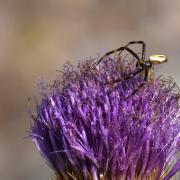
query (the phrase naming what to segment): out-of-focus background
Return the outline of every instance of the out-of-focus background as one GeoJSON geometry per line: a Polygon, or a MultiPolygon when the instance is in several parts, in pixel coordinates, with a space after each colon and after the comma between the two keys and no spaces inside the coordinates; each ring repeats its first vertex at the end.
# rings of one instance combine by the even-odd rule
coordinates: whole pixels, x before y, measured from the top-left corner
{"type": "Polygon", "coordinates": [[[0,180],[43,180],[50,179],[53,175],[52,171],[48,168],[34,146],[30,139],[25,139],[29,125],[27,113],[28,107],[28,97],[39,94],[36,84],[39,76],[49,81],[56,77],[56,70],[61,69],[63,65],[67,60],[75,64],[80,60],[91,57],[98,57],[108,51],[124,45],[131,40],[144,40],[147,44],[147,55],[159,53],[165,54],[169,57],[169,62],[161,66],[158,73],[173,76],[180,86],[180,0],[169,1],[169,0],[103,0],[5,0],[0,0],[0,180]]]}

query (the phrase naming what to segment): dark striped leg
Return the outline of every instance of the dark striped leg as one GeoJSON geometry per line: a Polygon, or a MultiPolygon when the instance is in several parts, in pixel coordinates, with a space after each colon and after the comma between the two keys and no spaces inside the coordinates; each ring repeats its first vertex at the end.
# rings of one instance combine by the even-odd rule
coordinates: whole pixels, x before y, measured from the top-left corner
{"type": "Polygon", "coordinates": [[[101,57],[97,63],[97,65],[101,63],[101,62],[105,57],[117,52],[120,52],[124,50],[128,51],[131,55],[135,57],[138,62],[142,61],[141,60],[139,56],[132,50],[127,47],[122,47],[118,48],[118,49],[107,52],[102,58],[101,57]]]}
{"type": "MultiPolygon", "coordinates": [[[[135,76],[144,70],[145,69],[139,69],[134,72],[135,73],[130,74],[124,78],[123,80],[128,80],[133,77],[135,76]]],[[[123,79],[120,79],[116,79],[116,80],[106,83],[108,84],[112,84],[117,83],[123,79]]]]}
{"type": "Polygon", "coordinates": [[[134,90],[131,94],[123,99],[124,100],[126,100],[137,93],[139,89],[143,87],[146,83],[146,81],[143,81],[139,86],[138,88],[134,90]]]}
{"type": "MultiPolygon", "coordinates": [[[[123,47],[127,47],[133,44],[141,44],[142,46],[142,59],[145,59],[145,55],[146,45],[144,42],[145,41],[132,41],[130,42],[126,45],[123,47]]],[[[118,55],[119,55],[123,52],[121,50],[121,53],[120,51],[118,55]]]]}
{"type": "Polygon", "coordinates": [[[128,98],[136,93],[137,93],[137,91],[145,85],[148,79],[149,68],[148,67],[144,67],[146,68],[141,70],[145,70],[145,75],[143,81],[138,87],[138,88],[135,89],[131,94],[132,95],[130,95],[123,100],[129,99],[128,98]]]}

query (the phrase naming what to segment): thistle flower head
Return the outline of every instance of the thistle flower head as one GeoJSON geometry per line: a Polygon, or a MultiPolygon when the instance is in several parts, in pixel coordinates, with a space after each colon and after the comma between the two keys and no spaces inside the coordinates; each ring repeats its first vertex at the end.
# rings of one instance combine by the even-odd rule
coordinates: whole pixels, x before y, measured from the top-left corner
{"type": "Polygon", "coordinates": [[[55,80],[53,86],[41,85],[41,100],[36,106],[35,114],[31,117],[35,120],[31,128],[31,136],[39,151],[60,179],[120,179],[124,180],[143,179],[162,179],[167,180],[179,171],[180,167],[180,160],[176,158],[180,148],[180,120],[179,97],[179,91],[172,79],[166,79],[161,77],[147,81],[145,85],[137,90],[135,94],[131,95],[144,78],[140,75],[133,77],[128,80],[123,80],[127,75],[132,73],[136,68],[134,63],[132,63],[125,58],[108,58],[97,67],[95,60],[88,60],[80,64],[76,67],[69,64],[64,69],[60,77],[55,80]],[[118,79],[116,83],[112,82],[118,79]]]}

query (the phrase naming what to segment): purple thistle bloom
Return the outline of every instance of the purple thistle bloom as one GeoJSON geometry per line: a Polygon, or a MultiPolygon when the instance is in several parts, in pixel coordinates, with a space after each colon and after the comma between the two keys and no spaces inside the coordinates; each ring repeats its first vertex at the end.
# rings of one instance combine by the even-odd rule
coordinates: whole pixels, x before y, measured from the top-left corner
{"type": "Polygon", "coordinates": [[[126,76],[135,70],[135,64],[123,58],[108,58],[97,67],[95,60],[88,60],[75,67],[71,65],[67,65],[64,69],[61,76],[55,80],[53,86],[48,86],[41,84],[41,94],[42,98],[40,104],[37,103],[35,113],[31,118],[35,120],[31,127],[31,136],[39,151],[57,175],[57,179],[91,179],[95,180],[100,179],[124,180],[145,179],[151,180],[160,179],[167,180],[174,176],[180,169],[180,161],[177,157],[180,147],[180,125],[179,90],[173,80],[160,77],[154,80],[150,80],[131,97],[131,94],[143,80],[141,74],[128,80],[123,80],[126,76]],[[113,83],[118,78],[119,82],[113,83]]]}

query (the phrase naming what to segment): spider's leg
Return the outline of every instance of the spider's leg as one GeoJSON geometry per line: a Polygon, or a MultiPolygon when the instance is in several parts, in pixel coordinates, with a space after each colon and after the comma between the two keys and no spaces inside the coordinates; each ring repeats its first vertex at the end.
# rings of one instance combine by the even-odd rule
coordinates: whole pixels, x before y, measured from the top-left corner
{"type": "MultiPolygon", "coordinates": [[[[141,69],[139,69],[134,72],[133,73],[128,75],[124,78],[123,79],[124,80],[128,80],[133,77],[135,76],[144,70],[143,68],[141,69]]],[[[122,80],[122,79],[119,78],[117,79],[107,83],[105,84],[112,84],[117,83],[122,80]]]]}
{"type": "Polygon", "coordinates": [[[133,73],[128,75],[125,79],[125,80],[129,80],[127,79],[131,78],[135,76],[144,70],[143,68],[140,68],[138,69],[134,72],[133,73]]]}
{"type": "Polygon", "coordinates": [[[145,71],[145,75],[143,81],[138,87],[138,88],[135,89],[131,94],[132,95],[130,95],[123,100],[125,100],[129,98],[129,97],[133,95],[141,88],[145,85],[148,79],[149,69],[150,71],[149,67],[145,66],[146,67],[142,69],[145,71]]]}
{"type": "Polygon", "coordinates": [[[150,68],[146,66],[145,65],[144,72],[145,70],[145,75],[143,81],[136,90],[133,91],[132,95],[136,93],[138,90],[140,88],[145,85],[146,81],[147,82],[149,78],[149,72],[150,68]]]}
{"type": "Polygon", "coordinates": [[[139,86],[138,88],[133,91],[131,95],[133,95],[142,87],[146,84],[146,81],[143,81],[139,86]]]}
{"type": "Polygon", "coordinates": [[[105,57],[110,55],[116,52],[116,50],[113,50],[108,52],[103,56],[101,57],[97,63],[97,65],[101,63],[101,62],[105,57]]]}
{"type": "Polygon", "coordinates": [[[101,57],[97,63],[97,65],[100,64],[100,63],[105,57],[110,55],[116,52],[120,52],[124,50],[128,51],[131,55],[135,57],[138,62],[141,62],[141,59],[140,58],[134,51],[127,47],[122,47],[118,48],[118,49],[107,52],[103,57],[101,57]]]}
{"type": "Polygon", "coordinates": [[[139,89],[143,87],[146,83],[146,81],[144,81],[137,87],[139,88],[137,88],[128,96],[123,99],[124,100],[126,100],[138,92],[139,89]]]}
{"type": "MultiPolygon", "coordinates": [[[[142,46],[142,59],[145,59],[145,55],[146,45],[144,41],[130,41],[129,43],[124,46],[127,47],[133,44],[141,44],[142,46]]],[[[121,53],[120,51],[118,55],[119,55],[123,52],[121,50],[121,53]]]]}

